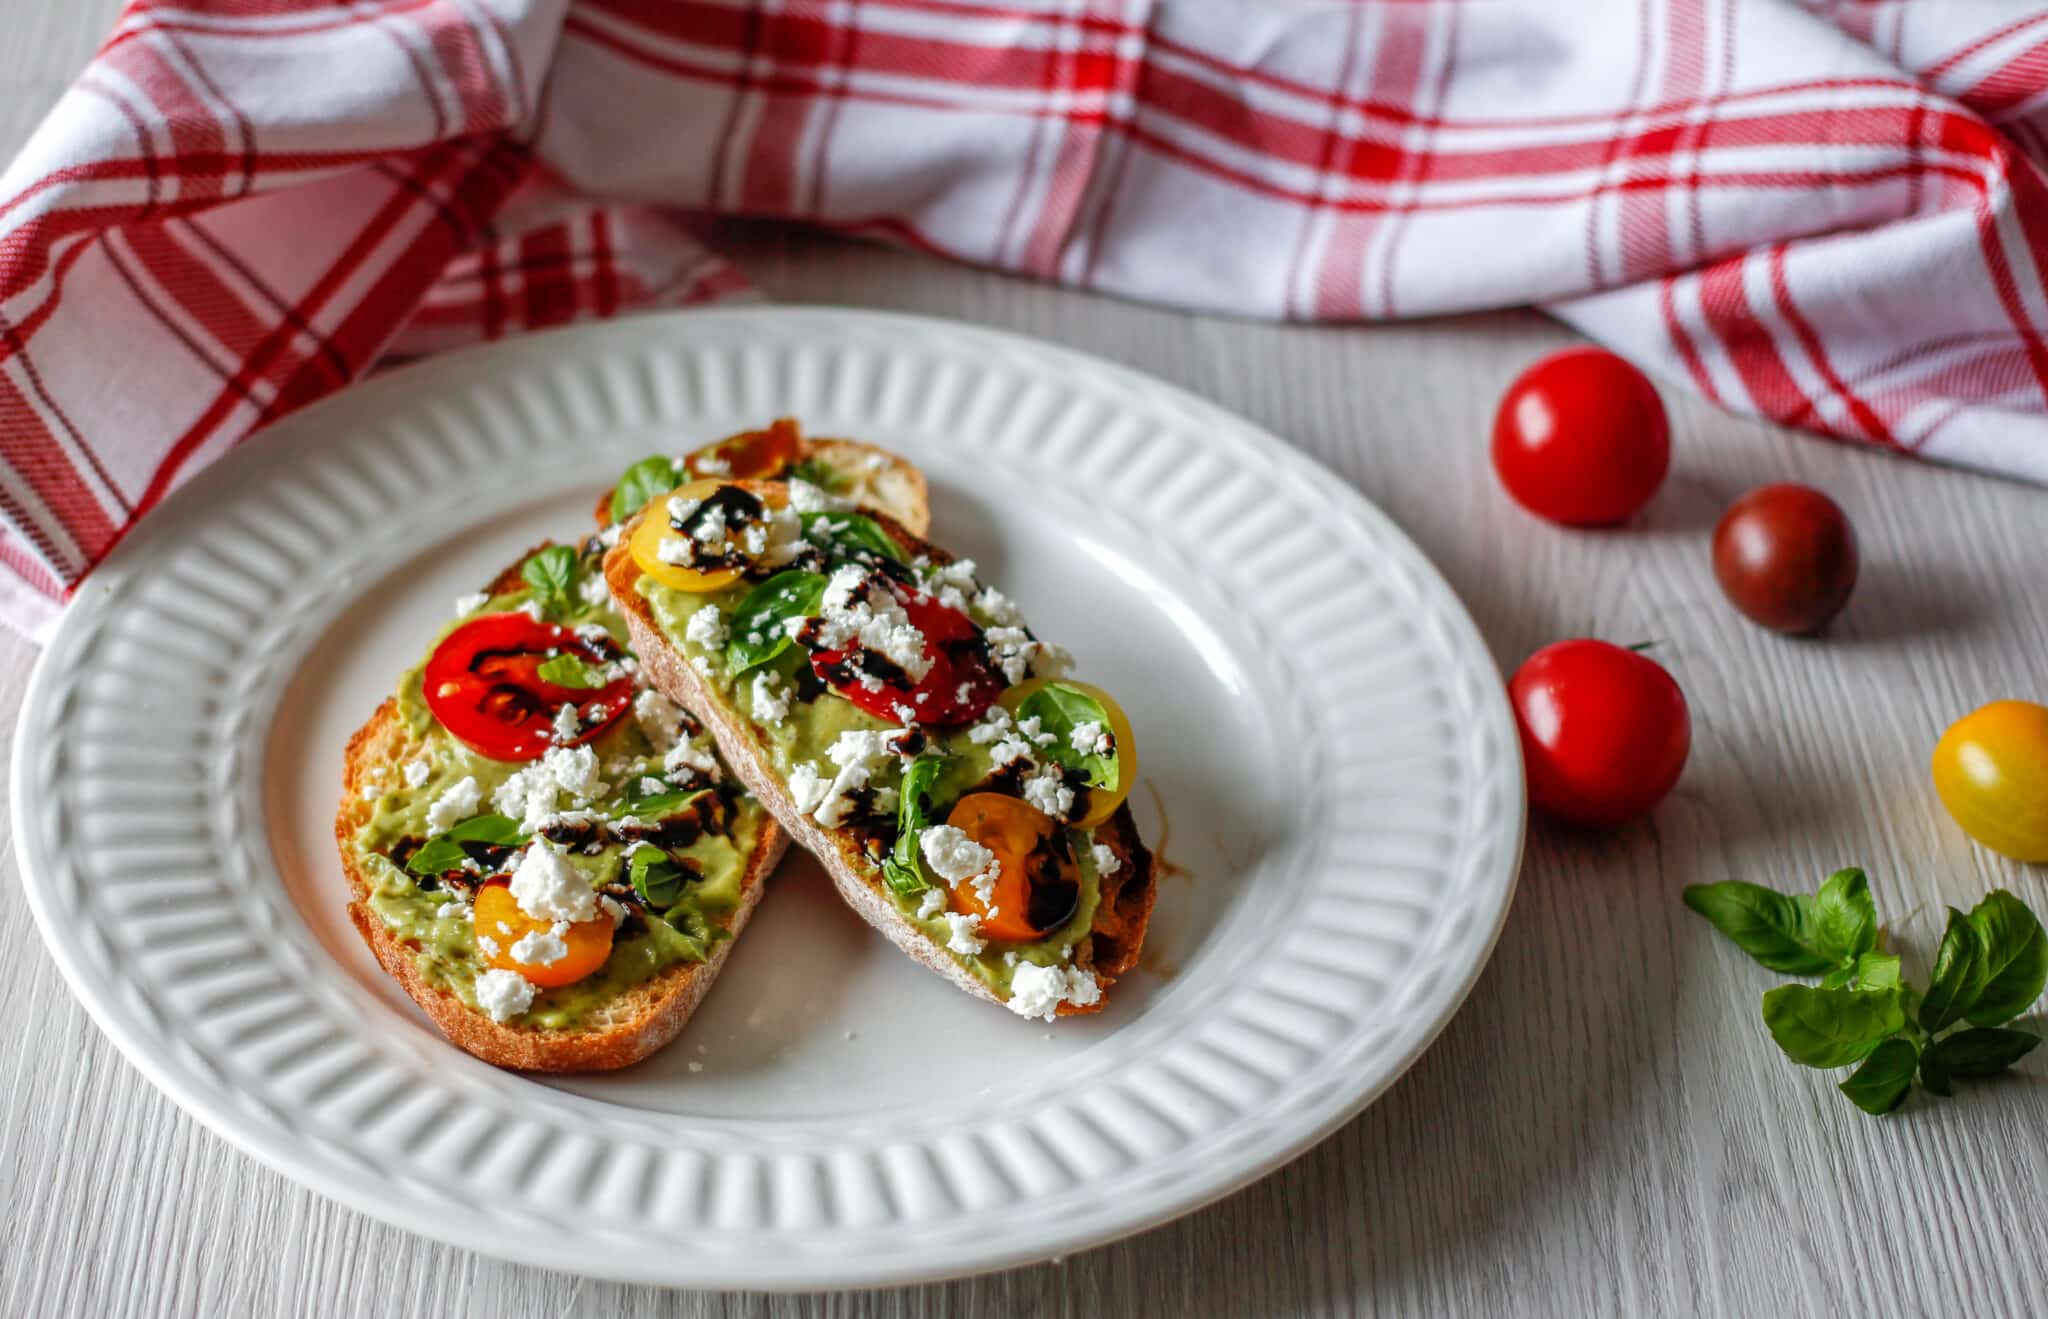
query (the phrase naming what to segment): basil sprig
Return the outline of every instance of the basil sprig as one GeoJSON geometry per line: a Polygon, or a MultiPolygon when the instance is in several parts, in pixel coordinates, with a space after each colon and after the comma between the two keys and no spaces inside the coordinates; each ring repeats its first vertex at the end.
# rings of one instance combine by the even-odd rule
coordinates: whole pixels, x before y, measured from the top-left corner
{"type": "Polygon", "coordinates": [[[858,513],[815,512],[799,515],[803,537],[826,552],[827,559],[834,563],[866,557],[906,562],[905,552],[873,518],[858,513]]]}
{"type": "Polygon", "coordinates": [[[755,587],[741,600],[730,620],[726,661],[736,676],[771,660],[792,644],[784,625],[789,619],[810,617],[818,612],[828,583],[826,576],[800,569],[791,569],[775,575],[755,587]]]}
{"type": "Polygon", "coordinates": [[[418,876],[433,876],[461,866],[468,855],[463,843],[474,843],[495,846],[520,846],[528,840],[519,823],[503,815],[485,814],[462,822],[425,843],[408,860],[405,869],[418,876]]]}
{"type": "Polygon", "coordinates": [[[1926,991],[1903,981],[1899,957],[1885,952],[1865,874],[1853,868],[1835,872],[1814,895],[1788,895],[1738,881],[1686,888],[1683,900],[1762,965],[1787,974],[1824,977],[1819,986],[1783,985],[1763,995],[1762,1017],[1777,1046],[1795,1063],[1820,1069],[1861,1063],[1837,1088],[1866,1113],[1886,1114],[1902,1103],[1917,1073],[1923,1089],[1940,1096],[1952,1093],[1951,1080],[1989,1077],[2006,1070],[2040,1043],[2038,1034],[2004,1025],[2029,1008],[2048,982],[2048,934],[2027,906],[2005,890],[1995,890],[1967,914],[1951,908],[1926,991]]]}
{"type": "Polygon", "coordinates": [[[536,674],[542,681],[565,687],[580,689],[593,689],[606,685],[603,669],[590,664],[577,655],[565,653],[546,659],[536,668],[536,674]]]}
{"type": "Polygon", "coordinates": [[[544,612],[552,616],[561,617],[571,612],[579,565],[575,550],[567,546],[556,545],[546,547],[534,553],[521,565],[520,576],[532,590],[533,596],[541,605],[544,612]]]}
{"type": "Polygon", "coordinates": [[[613,524],[620,524],[629,519],[651,500],[677,487],[683,480],[683,463],[666,456],[656,455],[641,460],[628,467],[615,484],[611,495],[610,514],[613,524]]]}
{"type": "Polygon", "coordinates": [[[628,874],[631,885],[649,908],[658,912],[666,912],[681,900],[687,882],[693,876],[658,847],[648,844],[634,849],[628,861],[628,874]]]}
{"type": "Polygon", "coordinates": [[[614,811],[613,818],[624,818],[630,816],[642,819],[661,820],[683,813],[702,794],[712,790],[708,788],[678,790],[665,786],[661,791],[640,795],[629,795],[614,811]]]}
{"type": "Polygon", "coordinates": [[[923,873],[919,837],[923,829],[929,827],[933,810],[932,791],[949,760],[945,756],[930,754],[918,757],[905,772],[899,792],[898,822],[899,830],[895,845],[883,863],[884,876],[892,891],[907,894],[919,892],[930,886],[923,873]]]}
{"type": "Polygon", "coordinates": [[[1079,751],[1073,744],[1074,729],[1091,722],[1108,732],[1111,722],[1102,704],[1074,685],[1055,681],[1040,686],[1021,702],[1015,714],[1021,720],[1037,717],[1041,733],[1051,734],[1054,740],[1039,750],[1065,768],[1081,770],[1086,776],[1090,787],[1114,793],[1120,788],[1120,758],[1116,747],[1107,755],[1079,751]]]}

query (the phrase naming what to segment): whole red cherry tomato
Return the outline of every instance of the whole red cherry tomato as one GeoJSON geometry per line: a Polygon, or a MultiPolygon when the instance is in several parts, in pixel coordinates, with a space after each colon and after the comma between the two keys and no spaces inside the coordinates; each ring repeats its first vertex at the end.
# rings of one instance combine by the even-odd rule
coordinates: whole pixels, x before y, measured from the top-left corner
{"type": "Polygon", "coordinates": [[[1841,509],[1823,493],[1799,484],[1779,483],[1752,490],[1729,507],[1715,529],[1712,553],[1715,573],[1724,592],[1741,613],[1765,627],[1794,635],[1818,631],[1842,609],[1854,588],[1858,573],[1858,549],[1854,531],[1841,509]]]}
{"type": "Polygon", "coordinates": [[[924,635],[924,655],[931,661],[929,671],[913,685],[901,673],[894,681],[864,677],[861,665],[853,664],[853,648],[813,651],[811,658],[814,673],[860,709],[890,722],[950,726],[976,720],[1001,696],[1007,683],[993,665],[980,629],[966,614],[939,603],[933,596],[896,590],[910,623],[924,635]]]}
{"type": "Polygon", "coordinates": [[[1572,824],[1599,828],[1622,823],[1649,812],[1676,784],[1690,750],[1690,718],[1682,692],[1662,666],[1640,654],[1599,640],[1581,639],[1556,643],[1537,652],[1522,665],[1510,682],[1532,805],[1543,813],[1572,824]]]}
{"type": "Polygon", "coordinates": [[[538,621],[522,610],[484,615],[458,626],[436,647],[422,671],[422,695],[430,711],[453,736],[479,754],[495,760],[515,762],[537,759],[553,745],[579,745],[595,738],[625,713],[633,701],[633,680],[627,675],[598,687],[571,687],[541,678],[539,667],[555,655],[571,655],[588,665],[603,667],[621,653],[607,641],[583,637],[568,629],[538,621]],[[563,707],[574,707],[579,727],[573,737],[558,739],[555,723],[563,707]]]}
{"type": "Polygon", "coordinates": [[[1582,347],[1558,352],[1539,360],[1520,375],[1504,394],[1493,423],[1492,456],[1498,477],[1513,499],[1535,514],[1566,525],[1591,526],[1620,522],[1641,508],[1659,488],[1669,466],[1669,435],[1666,414],[1653,385],[1638,369],[1614,354],[1598,348],[1582,347]]]}

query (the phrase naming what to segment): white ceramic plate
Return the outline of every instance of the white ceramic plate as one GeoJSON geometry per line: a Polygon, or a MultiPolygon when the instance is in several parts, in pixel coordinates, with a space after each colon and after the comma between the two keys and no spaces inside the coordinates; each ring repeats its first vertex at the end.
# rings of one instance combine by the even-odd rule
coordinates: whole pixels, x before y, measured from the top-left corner
{"type": "Polygon", "coordinates": [[[25,885],[51,951],[94,1018],[144,1074],[215,1131],[291,1177],[380,1219],[494,1255],[583,1273],[703,1287],[791,1289],[925,1281],[1063,1254],[1165,1221],[1277,1167],[1356,1113],[1414,1061],[1468,992],[1493,944],[1512,891],[1525,815],[1516,740],[1497,674],[1466,613],[1412,544],[1343,482],[1238,418],[1130,371],[1025,339],[923,319],[838,310],[748,309],[657,316],[525,338],[399,371],[292,417],[200,477],[142,525],[88,582],[36,670],[15,744],[13,807],[25,885]],[[969,999],[910,963],[841,906],[807,857],[787,861],[708,1003],[671,1047],[626,1073],[546,1082],[494,1070],[449,1047],[373,961],[349,924],[331,830],[344,742],[465,593],[539,539],[582,530],[596,495],[633,458],[685,448],[781,414],[903,451],[931,474],[936,541],[969,555],[1128,707],[1144,752],[1138,823],[1167,863],[1144,962],[1101,1015],[1044,1026],[969,999]]]}

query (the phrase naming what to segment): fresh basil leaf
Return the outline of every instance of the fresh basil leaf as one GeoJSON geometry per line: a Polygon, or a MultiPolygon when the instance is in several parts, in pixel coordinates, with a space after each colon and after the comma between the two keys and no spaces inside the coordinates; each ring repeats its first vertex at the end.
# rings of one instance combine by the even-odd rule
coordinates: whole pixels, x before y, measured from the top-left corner
{"type": "Polygon", "coordinates": [[[932,754],[918,757],[905,772],[899,791],[898,834],[895,845],[883,864],[884,876],[892,890],[899,893],[916,893],[930,887],[923,873],[919,837],[923,829],[929,827],[934,809],[932,790],[948,762],[948,757],[932,754]]]}
{"type": "Polygon", "coordinates": [[[1812,900],[1804,895],[1790,895],[1742,881],[1725,881],[1716,884],[1686,886],[1682,896],[1686,905],[1709,921],[1741,949],[1766,968],[1790,975],[1821,975],[1836,967],[1842,958],[1825,955],[1815,941],[1810,914],[1812,900]]]}
{"type": "Polygon", "coordinates": [[[672,458],[657,455],[640,460],[626,469],[614,486],[610,506],[611,521],[615,524],[623,524],[653,499],[677,487],[682,481],[681,465],[672,458]]]}
{"type": "Polygon", "coordinates": [[[807,458],[792,465],[787,474],[789,478],[806,482],[830,493],[839,494],[851,488],[851,481],[838,470],[814,458],[807,458]]]}
{"type": "Polygon", "coordinates": [[[689,874],[659,848],[649,844],[635,848],[628,861],[628,874],[631,885],[650,908],[663,911],[674,906],[681,899],[689,874]]]}
{"type": "Polygon", "coordinates": [[[565,653],[546,659],[537,668],[536,673],[541,680],[560,686],[581,689],[592,689],[607,685],[602,669],[588,663],[577,655],[565,653]]]}
{"type": "Polygon", "coordinates": [[[1901,960],[1897,955],[1874,953],[1864,953],[1852,963],[1846,964],[1822,979],[1821,988],[1852,987],[1866,989],[1900,988],[1902,984],[1901,960]]]}
{"type": "Polygon", "coordinates": [[[467,855],[462,843],[478,843],[496,846],[517,846],[525,843],[528,837],[517,822],[503,815],[485,814],[462,822],[425,843],[408,860],[406,870],[421,876],[437,875],[460,866],[467,855]]]}
{"type": "Polygon", "coordinates": [[[1845,868],[1832,874],[1813,897],[1809,918],[1813,941],[1819,952],[1842,961],[1852,961],[1876,946],[1877,928],[1876,912],[1864,871],[1859,868],[1845,868]]]}
{"type": "Polygon", "coordinates": [[[1961,1019],[1977,1000],[1985,986],[1988,974],[1982,941],[1976,929],[1965,914],[1950,907],[1947,925],[1934,963],[1929,986],[1918,1011],[1918,1022],[1925,1031],[1938,1031],[1961,1019]]]}
{"type": "Polygon", "coordinates": [[[615,818],[628,816],[657,821],[682,813],[703,793],[711,789],[699,789],[687,791],[669,791],[626,800],[617,810],[615,818]]]}
{"type": "Polygon", "coordinates": [[[1875,1050],[1885,1039],[1903,1029],[1905,1022],[1900,990],[1819,989],[1801,985],[1785,985],[1764,994],[1762,1007],[1764,1021],[1778,1045],[1795,1063],[1816,1068],[1838,1067],[1859,1061],[1875,1050]]]}
{"type": "Polygon", "coordinates": [[[1952,1097],[1953,1091],[1949,1073],[1934,1049],[1930,1048],[1922,1051],[1920,1063],[1920,1080],[1923,1087],[1931,1093],[1943,1097],[1952,1097]]]}
{"type": "Polygon", "coordinates": [[[529,586],[545,612],[554,615],[562,615],[569,612],[579,566],[575,550],[569,546],[555,545],[540,549],[522,564],[519,575],[529,586]]]}
{"type": "Polygon", "coordinates": [[[1995,1075],[2009,1068],[2041,1043],[2041,1037],[2030,1032],[1999,1027],[1979,1027],[1956,1032],[1930,1044],[1928,1051],[1947,1075],[1960,1078],[1978,1079],[1995,1075]]]}
{"type": "Polygon", "coordinates": [[[1107,755],[1079,751],[1073,744],[1074,729],[1090,722],[1105,731],[1111,729],[1108,714],[1099,701],[1073,685],[1055,681],[1040,686],[1022,702],[1015,713],[1019,720],[1038,718],[1041,733],[1052,734],[1054,741],[1037,750],[1065,767],[1080,770],[1087,775],[1089,786],[1113,793],[1120,787],[1120,756],[1115,748],[1107,755]]]}
{"type": "Polygon", "coordinates": [[[858,513],[816,512],[799,515],[804,538],[825,550],[829,560],[836,562],[857,557],[862,554],[903,562],[907,561],[905,552],[874,519],[858,513]]]}
{"type": "Polygon", "coordinates": [[[1862,1110],[1873,1115],[1882,1115],[1895,1109],[1906,1095],[1920,1061],[1919,1051],[1908,1039],[1894,1038],[1882,1042],[1848,1078],[1838,1084],[1838,1089],[1862,1110]]]}
{"type": "Polygon", "coordinates": [[[741,600],[730,620],[726,661],[735,676],[770,661],[792,644],[784,626],[789,619],[810,617],[818,612],[828,582],[825,575],[793,568],[776,575],[757,585],[741,600]]]}
{"type": "Polygon", "coordinates": [[[1966,1019],[1974,1026],[1989,1026],[2003,1023],[2028,1010],[2048,981],[2048,938],[2038,920],[2025,904],[2005,890],[1995,890],[1973,909],[1969,918],[1982,946],[1986,979],[1974,1003],[1966,1011],[1966,1019]]]}

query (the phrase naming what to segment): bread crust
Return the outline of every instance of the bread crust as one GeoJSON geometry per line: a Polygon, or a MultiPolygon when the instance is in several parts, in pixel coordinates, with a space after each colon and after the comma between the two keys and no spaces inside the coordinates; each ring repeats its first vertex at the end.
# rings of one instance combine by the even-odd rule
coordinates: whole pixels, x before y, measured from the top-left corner
{"type": "MultiPolygon", "coordinates": [[[[632,524],[604,560],[604,571],[616,605],[625,616],[644,679],[693,713],[712,733],[728,765],[749,791],[769,809],[792,839],[819,859],[842,899],[909,956],[968,993],[999,1004],[1004,1001],[898,910],[877,876],[872,879],[852,831],[825,828],[799,810],[749,722],[714,692],[686,657],[667,640],[635,586],[642,572],[629,551],[632,524]]],[[[1123,864],[1101,880],[1101,898],[1090,934],[1076,949],[1075,964],[1093,972],[1105,996],[1086,1008],[1062,1003],[1060,1016],[1100,1012],[1113,981],[1136,965],[1156,896],[1154,864],[1125,802],[1096,833],[1115,852],[1123,864]]],[[[901,545],[941,565],[953,558],[884,513],[875,518],[901,545]]]]}
{"type": "MultiPolygon", "coordinates": [[[[865,509],[880,511],[920,537],[928,533],[930,522],[928,483],[919,468],[888,450],[855,440],[821,437],[802,440],[799,461],[816,458],[840,470],[860,473],[862,485],[847,497],[865,509]]],[[[593,511],[599,528],[610,525],[612,489],[601,493],[593,511]]]]}
{"type": "MultiPolygon", "coordinates": [[[[611,1070],[637,1063],[676,1037],[709,990],[761,896],[789,841],[772,816],[765,820],[742,880],[741,901],[727,922],[733,938],[712,944],[707,962],[671,964],[604,1006],[600,1028],[555,1029],[498,1022],[427,980],[416,965],[416,947],[403,942],[368,905],[374,881],[361,865],[352,841],[373,812],[361,791],[372,771],[382,766],[388,776],[416,756],[422,748],[398,716],[396,698],[387,698],[349,741],[345,755],[344,792],[335,823],[336,840],[350,891],[348,910],[354,925],[376,959],[452,1043],[488,1063],[510,1069],[557,1073],[611,1070]]],[[[517,565],[490,586],[495,594],[518,584],[517,565]]]]}

